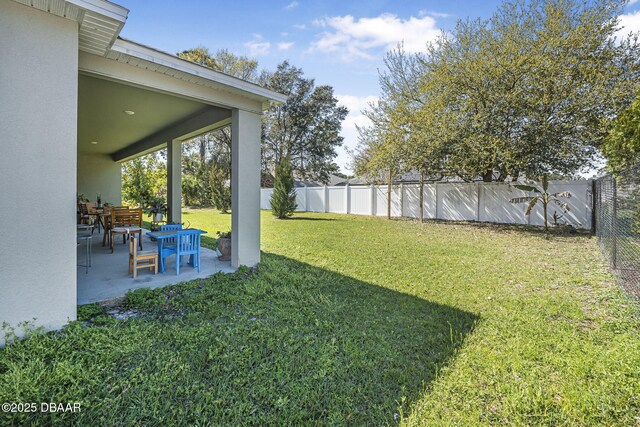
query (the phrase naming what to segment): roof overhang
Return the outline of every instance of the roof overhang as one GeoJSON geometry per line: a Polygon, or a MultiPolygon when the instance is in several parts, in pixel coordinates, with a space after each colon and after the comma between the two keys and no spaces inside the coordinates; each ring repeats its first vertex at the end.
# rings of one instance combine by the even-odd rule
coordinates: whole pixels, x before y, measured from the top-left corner
{"type": "Polygon", "coordinates": [[[79,23],[79,50],[95,55],[122,62],[141,68],[168,75],[178,79],[219,90],[261,102],[263,111],[273,103],[278,104],[286,102],[286,96],[250,82],[243,80],[147,46],[118,37],[125,23],[130,10],[105,0],[14,0],[17,2],[79,23]]]}
{"type": "Polygon", "coordinates": [[[154,71],[170,75],[178,79],[217,89],[222,89],[230,93],[262,102],[264,109],[268,108],[269,104],[274,103],[278,104],[286,102],[287,96],[258,85],[189,61],[168,53],[119,37],[114,43],[110,51],[105,57],[147,69],[151,67],[154,71]]]}
{"type": "Polygon", "coordinates": [[[120,38],[120,34],[130,10],[105,0],[13,0],[19,3],[78,23],[78,70],[81,75],[103,79],[128,87],[117,87],[112,100],[110,93],[102,94],[100,109],[85,99],[79,107],[84,116],[103,117],[102,127],[87,122],[87,127],[79,126],[79,149],[84,152],[100,152],[111,155],[114,160],[122,161],[160,147],[168,141],[187,137],[228,124],[232,110],[238,109],[259,114],[272,105],[286,102],[286,96],[251,82],[226,74],[136,42],[120,38]],[[131,104],[142,113],[137,117],[141,124],[135,126],[135,132],[126,133],[123,118],[116,115],[131,109],[131,104]],[[175,111],[159,110],[158,117],[166,119],[166,126],[146,117],[155,109],[164,106],[174,106],[175,111]],[[108,124],[124,131],[117,134],[104,131],[108,124]],[[85,148],[83,144],[97,144],[101,146],[85,148]],[[88,126],[93,132],[84,132],[88,126]]]}
{"type": "Polygon", "coordinates": [[[103,56],[107,53],[117,38],[126,21],[129,10],[123,7],[105,0],[14,0],[17,2],[57,16],[79,22],[79,50],[103,56]]]}

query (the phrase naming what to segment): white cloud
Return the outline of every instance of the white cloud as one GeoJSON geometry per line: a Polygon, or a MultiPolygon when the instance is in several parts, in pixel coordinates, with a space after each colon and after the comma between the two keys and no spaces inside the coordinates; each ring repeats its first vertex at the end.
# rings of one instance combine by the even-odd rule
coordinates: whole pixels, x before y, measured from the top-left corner
{"type": "Polygon", "coordinates": [[[436,26],[436,21],[433,16],[414,17],[404,20],[393,14],[386,13],[376,17],[355,19],[352,15],[330,17],[314,21],[315,26],[331,29],[322,33],[319,38],[311,44],[311,51],[332,52],[338,52],[345,59],[356,57],[370,59],[379,57],[379,55],[370,53],[370,49],[377,49],[381,48],[390,49],[394,48],[398,43],[403,42],[405,51],[413,53],[425,50],[426,43],[435,39],[441,33],[436,26]]]}
{"type": "Polygon", "coordinates": [[[635,4],[640,0],[630,0],[627,5],[628,6],[635,4]]]}
{"type": "Polygon", "coordinates": [[[620,15],[619,20],[619,25],[621,28],[616,34],[617,39],[625,38],[631,32],[640,32],[640,10],[626,14],[620,15]]]}
{"type": "Polygon", "coordinates": [[[306,29],[306,25],[304,24],[294,24],[293,27],[297,29],[302,30],[306,29]]]}
{"type": "Polygon", "coordinates": [[[285,51],[293,47],[294,46],[294,42],[281,42],[277,44],[277,48],[282,51],[285,51]]]}
{"type": "Polygon", "coordinates": [[[377,102],[378,96],[366,96],[360,97],[352,95],[341,95],[335,94],[339,104],[348,108],[349,112],[342,124],[342,128],[341,135],[344,139],[343,147],[338,152],[337,163],[342,167],[343,171],[349,171],[348,164],[352,161],[345,149],[353,149],[357,145],[358,137],[356,126],[365,127],[371,124],[370,120],[364,115],[361,111],[368,107],[369,104],[377,102]]]}
{"type": "Polygon", "coordinates": [[[299,6],[299,3],[297,1],[293,1],[284,7],[283,10],[288,11],[295,9],[299,6]]]}
{"type": "Polygon", "coordinates": [[[420,10],[419,12],[419,16],[421,17],[426,16],[430,16],[438,18],[449,18],[453,16],[452,14],[434,11],[426,10],[420,10]]]}
{"type": "Polygon", "coordinates": [[[374,103],[378,101],[378,96],[368,96],[360,97],[352,95],[342,95],[336,94],[335,96],[339,104],[348,108],[349,110],[349,115],[361,115],[361,111],[368,108],[369,104],[374,103]]]}
{"type": "Polygon", "coordinates": [[[263,40],[263,37],[259,34],[253,34],[253,40],[244,43],[244,45],[249,51],[249,56],[263,56],[268,54],[271,46],[270,42],[263,40]]]}

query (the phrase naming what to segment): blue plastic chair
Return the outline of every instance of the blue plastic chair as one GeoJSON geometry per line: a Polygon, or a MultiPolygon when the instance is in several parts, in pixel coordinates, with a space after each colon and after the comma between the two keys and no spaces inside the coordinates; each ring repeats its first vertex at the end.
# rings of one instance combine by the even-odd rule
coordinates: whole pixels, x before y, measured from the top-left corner
{"type": "Polygon", "coordinates": [[[179,274],[179,269],[182,255],[190,255],[190,264],[200,272],[200,230],[183,230],[178,232],[176,248],[176,274],[179,274]]]}
{"type": "Polygon", "coordinates": [[[167,231],[182,230],[182,224],[167,224],[165,225],[161,225],[160,230],[163,231],[167,231]]]}
{"type": "MultiPolygon", "coordinates": [[[[160,271],[164,271],[165,258],[171,255],[176,254],[176,237],[171,238],[163,239],[161,247],[159,251],[160,265],[160,271]]],[[[174,231],[178,231],[182,230],[182,224],[167,224],[160,227],[160,232],[174,231]]]]}
{"type": "MultiPolygon", "coordinates": [[[[166,224],[168,225],[163,225],[159,228],[161,232],[172,231],[178,231],[182,230],[182,224],[166,224]]],[[[174,237],[169,239],[165,239],[165,244],[174,245],[175,245],[176,241],[174,237]]]]}

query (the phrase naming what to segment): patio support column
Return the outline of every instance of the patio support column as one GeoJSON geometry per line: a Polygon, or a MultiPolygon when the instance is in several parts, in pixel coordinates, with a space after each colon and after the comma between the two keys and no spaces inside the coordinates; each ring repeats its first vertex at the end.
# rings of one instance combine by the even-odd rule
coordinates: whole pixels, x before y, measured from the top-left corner
{"type": "Polygon", "coordinates": [[[237,109],[232,109],[232,161],[231,182],[232,204],[232,241],[231,266],[236,267],[243,265],[252,267],[258,264],[260,260],[260,163],[261,147],[260,143],[261,131],[261,118],[259,114],[237,109]]]}
{"type": "Polygon", "coordinates": [[[167,196],[168,218],[168,222],[181,223],[181,151],[182,142],[179,140],[173,140],[168,143],[167,148],[167,196]]]}

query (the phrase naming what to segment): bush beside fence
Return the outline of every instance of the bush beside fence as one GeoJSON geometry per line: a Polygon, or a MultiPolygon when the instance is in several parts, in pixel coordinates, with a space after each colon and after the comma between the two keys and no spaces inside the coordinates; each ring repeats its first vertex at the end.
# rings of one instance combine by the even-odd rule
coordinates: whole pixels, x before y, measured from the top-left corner
{"type": "MultiPolygon", "coordinates": [[[[529,194],[504,183],[430,183],[424,185],[424,215],[425,219],[460,220],[514,224],[544,225],[542,205],[536,206],[528,217],[524,213],[526,205],[509,203],[512,198],[525,196],[529,194]]],[[[296,188],[298,211],[341,213],[361,215],[387,216],[387,186],[326,186],[296,188]]],[[[576,180],[574,181],[551,181],[549,187],[551,193],[569,191],[573,196],[567,200],[570,208],[569,213],[564,213],[555,205],[549,205],[549,222],[557,208],[559,215],[564,215],[559,222],[584,229],[592,229],[592,180],[576,180]]],[[[396,217],[420,218],[419,184],[401,184],[392,187],[391,216],[396,217]]],[[[261,191],[261,209],[271,209],[270,200],[272,189],[264,188],[261,191]]]]}

